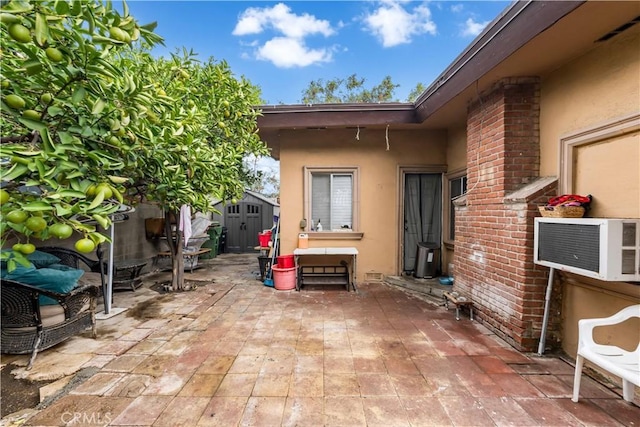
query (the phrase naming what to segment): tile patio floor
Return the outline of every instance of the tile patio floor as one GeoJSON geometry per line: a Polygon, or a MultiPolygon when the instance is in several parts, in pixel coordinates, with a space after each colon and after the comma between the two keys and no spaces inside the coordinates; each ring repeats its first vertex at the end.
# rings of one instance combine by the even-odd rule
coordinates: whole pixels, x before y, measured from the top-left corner
{"type": "MultiPolygon", "coordinates": [[[[147,276],[144,287],[134,292],[117,292],[114,306],[141,303],[121,315],[99,321],[100,337],[96,340],[80,336],[38,356],[33,371],[37,374],[39,366],[64,364],[65,355],[86,355],[79,367],[91,367],[93,375],[71,389],[47,407],[35,412],[23,425],[52,426],[66,425],[159,426],[456,426],[632,426],[640,424],[640,407],[622,401],[619,390],[584,377],[580,403],[570,402],[573,367],[560,359],[519,353],[494,336],[488,329],[464,316],[457,322],[453,312],[384,284],[359,285],[357,294],[338,289],[291,291],[275,291],[255,279],[258,265],[256,256],[223,255],[206,262],[206,266],[186,276],[203,281],[196,291],[161,296],[147,287],[158,277],[147,276]]],[[[3,357],[3,363],[21,361],[20,357],[3,357]]]]}

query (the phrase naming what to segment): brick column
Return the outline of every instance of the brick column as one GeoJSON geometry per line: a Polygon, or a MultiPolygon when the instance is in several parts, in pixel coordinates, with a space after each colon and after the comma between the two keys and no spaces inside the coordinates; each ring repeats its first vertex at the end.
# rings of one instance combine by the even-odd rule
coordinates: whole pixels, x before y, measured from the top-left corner
{"type": "Polygon", "coordinates": [[[500,81],[468,105],[467,128],[467,168],[468,188],[465,204],[456,209],[455,255],[456,289],[471,296],[481,319],[497,333],[520,350],[535,350],[540,335],[544,302],[547,272],[533,264],[533,220],[537,212],[537,205],[555,192],[555,185],[540,190],[529,197],[512,199],[510,195],[538,178],[540,161],[539,126],[539,78],[508,78],[500,81]]]}

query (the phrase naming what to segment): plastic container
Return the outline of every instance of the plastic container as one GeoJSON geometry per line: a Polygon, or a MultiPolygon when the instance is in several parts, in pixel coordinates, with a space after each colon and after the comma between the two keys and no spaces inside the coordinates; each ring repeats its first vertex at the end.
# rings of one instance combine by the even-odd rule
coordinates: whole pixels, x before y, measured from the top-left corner
{"type": "Polygon", "coordinates": [[[264,281],[267,276],[268,270],[270,269],[271,263],[271,257],[267,256],[258,256],[259,265],[260,269],[260,280],[264,282],[264,281]]]}
{"type": "Polygon", "coordinates": [[[294,268],[295,264],[294,255],[283,255],[281,256],[277,256],[277,265],[281,268],[294,268]]]}
{"type": "Polygon", "coordinates": [[[204,259],[211,259],[217,257],[218,253],[220,235],[222,231],[222,228],[219,224],[215,224],[208,229],[208,234],[211,239],[207,241],[201,246],[204,248],[208,248],[212,250],[207,253],[201,255],[200,257],[204,259]]]}
{"type": "Polygon", "coordinates": [[[258,235],[259,243],[260,247],[269,247],[269,244],[271,240],[272,232],[270,231],[266,231],[268,232],[264,232],[258,233],[258,235]]]}
{"type": "Polygon", "coordinates": [[[416,255],[414,277],[419,278],[434,278],[438,273],[440,266],[439,267],[440,257],[440,245],[432,242],[419,242],[417,245],[417,250],[416,255]]]}
{"type": "Polygon", "coordinates": [[[291,290],[296,288],[296,268],[281,268],[278,263],[272,267],[274,285],[275,289],[280,290],[291,290]]]}
{"type": "Polygon", "coordinates": [[[298,248],[302,249],[306,249],[309,247],[308,244],[308,234],[304,233],[300,233],[298,237],[298,248]]]}

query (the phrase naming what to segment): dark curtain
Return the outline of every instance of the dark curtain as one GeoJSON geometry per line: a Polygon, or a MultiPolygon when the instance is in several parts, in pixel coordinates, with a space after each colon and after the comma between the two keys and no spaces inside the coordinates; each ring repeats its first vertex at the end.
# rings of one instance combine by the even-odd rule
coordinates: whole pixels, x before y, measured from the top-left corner
{"type": "Polygon", "coordinates": [[[404,264],[403,269],[408,272],[414,270],[418,242],[441,243],[441,217],[442,213],[441,204],[441,176],[437,174],[407,174],[405,178],[404,222],[405,229],[404,242],[404,264]]]}

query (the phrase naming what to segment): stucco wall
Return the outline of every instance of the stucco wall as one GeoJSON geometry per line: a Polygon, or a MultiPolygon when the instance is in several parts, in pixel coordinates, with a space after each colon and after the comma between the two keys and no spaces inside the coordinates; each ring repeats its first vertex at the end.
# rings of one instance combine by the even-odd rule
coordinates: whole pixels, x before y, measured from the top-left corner
{"type": "MultiPolygon", "coordinates": [[[[552,175],[562,177],[563,172],[559,164],[560,140],[568,135],[577,134],[639,113],[640,87],[640,55],[637,50],[640,43],[640,26],[636,26],[630,30],[603,43],[595,45],[592,51],[542,79],[540,125],[541,133],[541,175],[552,175]]],[[[581,171],[570,177],[577,193],[593,193],[595,199],[607,200],[606,206],[596,204],[592,216],[619,217],[639,217],[640,195],[638,173],[640,166],[640,136],[637,132],[605,143],[616,145],[610,149],[598,149],[595,164],[593,156],[578,155],[574,169],[581,171]],[[583,176],[586,169],[592,170],[593,178],[583,176]]],[[[577,323],[580,318],[591,317],[605,317],[628,305],[640,302],[640,286],[628,284],[588,281],[578,276],[571,276],[571,280],[563,280],[563,350],[574,357],[577,347],[577,323]]],[[[633,336],[637,339],[637,324],[617,329],[611,336],[633,336]]]]}
{"type": "MultiPolygon", "coordinates": [[[[612,121],[638,112],[640,95],[640,55],[637,50],[640,43],[640,26],[636,26],[630,30],[596,46],[590,53],[579,58],[543,78],[541,90],[540,132],[541,138],[541,176],[559,175],[559,141],[564,136],[612,121]]],[[[633,167],[638,168],[638,158],[623,159],[623,163],[631,162],[633,167]]]]}
{"type": "Polygon", "coordinates": [[[467,154],[466,152],[467,148],[467,133],[466,126],[449,129],[447,133],[448,138],[447,153],[447,158],[448,172],[461,170],[466,168],[467,154]]]}
{"type": "Polygon", "coordinates": [[[297,237],[300,230],[299,223],[304,218],[303,193],[303,167],[359,167],[359,231],[364,233],[362,240],[315,240],[310,236],[309,247],[334,246],[355,246],[359,252],[357,270],[357,280],[363,280],[366,271],[391,275],[398,273],[399,173],[399,166],[445,165],[446,161],[446,132],[414,132],[406,130],[394,130],[392,125],[389,130],[389,151],[386,144],[385,129],[360,129],[359,140],[356,139],[357,129],[337,130],[295,130],[281,131],[279,136],[281,144],[280,196],[281,208],[281,254],[291,253],[297,246],[297,237]]]}

